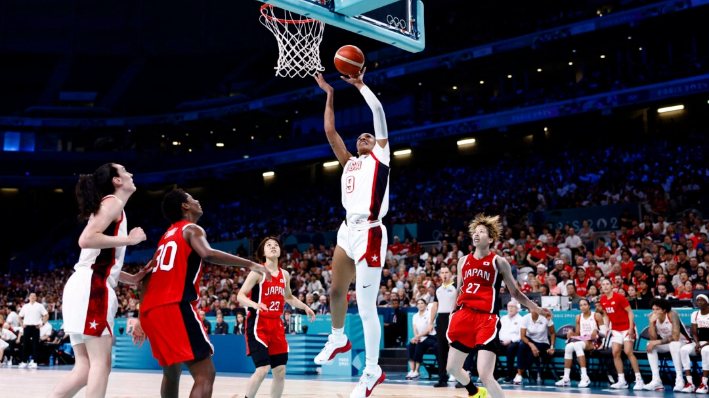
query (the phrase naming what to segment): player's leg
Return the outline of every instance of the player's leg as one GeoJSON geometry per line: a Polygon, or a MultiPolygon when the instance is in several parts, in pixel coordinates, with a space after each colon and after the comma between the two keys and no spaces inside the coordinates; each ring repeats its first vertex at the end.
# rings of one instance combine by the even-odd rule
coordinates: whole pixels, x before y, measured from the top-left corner
{"type": "Polygon", "coordinates": [[[634,354],[634,339],[630,340],[627,336],[624,341],[624,352],[628,358],[635,375],[636,380],[633,389],[638,390],[644,389],[644,382],[640,373],[639,368],[638,361],[634,354]]]}
{"type": "MultiPolygon", "coordinates": [[[[683,369],[684,369],[685,375],[691,378],[691,374],[692,364],[690,357],[691,355],[695,355],[695,351],[696,343],[692,342],[693,343],[687,344],[682,346],[680,350],[680,356],[683,369]]],[[[684,384],[684,380],[682,380],[682,384],[684,384]]]]}
{"type": "Polygon", "coordinates": [[[449,347],[448,361],[446,365],[446,369],[448,373],[454,376],[457,381],[464,385],[470,384],[470,378],[468,374],[464,369],[463,366],[467,357],[468,357],[469,352],[464,352],[453,346],[449,347]]]}
{"type": "Polygon", "coordinates": [[[254,372],[247,382],[245,398],[254,398],[267,374],[271,368],[271,358],[268,351],[268,347],[266,347],[254,339],[249,338],[248,342],[249,354],[255,365],[255,370],[254,372]]]}
{"type": "Polygon", "coordinates": [[[78,393],[78,391],[87,385],[88,378],[90,367],[89,357],[83,339],[81,343],[72,344],[72,348],[75,356],[75,364],[71,372],[60,381],[49,396],[49,398],[55,398],[72,397],[78,393]]]}
{"type": "Polygon", "coordinates": [[[213,387],[215,379],[216,372],[211,355],[198,360],[187,361],[185,364],[193,377],[194,383],[190,394],[190,398],[208,398],[212,396],[213,387]]]}
{"type": "Polygon", "coordinates": [[[648,361],[651,369],[652,377],[652,381],[645,386],[645,390],[657,390],[659,391],[664,389],[660,375],[659,366],[659,354],[669,352],[669,347],[668,343],[663,345],[658,345],[654,346],[652,350],[647,353],[648,361]]]}
{"type": "MultiPolygon", "coordinates": [[[[700,350],[702,361],[702,371],[703,369],[702,378],[702,384],[705,388],[701,389],[709,391],[709,384],[708,380],[709,372],[709,346],[705,346],[700,350]]],[[[700,344],[705,344],[707,343],[702,341],[700,344]]],[[[696,391],[699,392],[699,390],[696,391]]]]}
{"type": "Polygon", "coordinates": [[[623,339],[624,337],[622,333],[616,331],[612,331],[611,342],[611,346],[613,361],[618,375],[618,379],[616,383],[611,385],[611,388],[615,388],[618,389],[623,388],[627,388],[627,383],[625,379],[625,375],[623,369],[623,364],[621,355],[623,350],[623,339]]]}
{"type": "Polygon", "coordinates": [[[495,352],[482,349],[478,351],[477,358],[477,367],[480,380],[487,390],[487,393],[492,397],[504,397],[504,393],[496,379],[494,377],[494,373],[497,356],[495,352]]]}
{"type": "Polygon", "coordinates": [[[286,367],[287,357],[287,353],[283,354],[275,355],[271,357],[273,379],[271,385],[270,392],[271,398],[281,398],[284,389],[285,381],[286,367]]]}
{"type": "Polygon", "coordinates": [[[86,397],[104,397],[105,395],[108,382],[108,378],[111,370],[111,359],[112,339],[112,335],[102,335],[104,336],[94,338],[86,339],[85,342],[90,364],[90,368],[87,382],[86,397]]]}
{"type": "Polygon", "coordinates": [[[678,341],[674,341],[669,344],[669,348],[673,363],[675,367],[676,375],[676,384],[675,382],[676,387],[683,385],[682,361],[680,351],[683,345],[687,345],[678,341]]]}
{"type": "Polygon", "coordinates": [[[161,385],[161,398],[178,398],[179,394],[179,383],[182,371],[183,363],[179,362],[168,366],[163,366],[163,377],[161,385]]]}
{"type": "Polygon", "coordinates": [[[366,260],[362,260],[357,265],[356,287],[357,305],[363,328],[365,343],[366,370],[374,371],[378,366],[379,353],[381,336],[381,326],[377,310],[376,301],[379,291],[382,269],[379,267],[370,267],[366,260]]]}
{"type": "Polygon", "coordinates": [[[328,341],[322,351],[315,357],[314,361],[316,364],[323,365],[339,353],[346,352],[351,348],[351,344],[344,334],[344,325],[348,307],[347,296],[350,284],[355,275],[355,267],[354,262],[339,244],[347,241],[347,229],[344,225],[338,233],[338,244],[333,255],[332,278],[330,294],[331,304],[331,311],[332,333],[328,338],[328,341]]]}

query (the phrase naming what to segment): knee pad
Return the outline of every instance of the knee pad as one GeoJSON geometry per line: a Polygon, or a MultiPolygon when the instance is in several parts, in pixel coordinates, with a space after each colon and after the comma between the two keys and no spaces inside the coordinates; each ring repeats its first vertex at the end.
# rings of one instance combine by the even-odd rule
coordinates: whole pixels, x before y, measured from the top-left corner
{"type": "Polygon", "coordinates": [[[573,345],[575,343],[568,343],[565,348],[565,353],[564,358],[567,359],[572,359],[573,357],[574,348],[573,345]]]}

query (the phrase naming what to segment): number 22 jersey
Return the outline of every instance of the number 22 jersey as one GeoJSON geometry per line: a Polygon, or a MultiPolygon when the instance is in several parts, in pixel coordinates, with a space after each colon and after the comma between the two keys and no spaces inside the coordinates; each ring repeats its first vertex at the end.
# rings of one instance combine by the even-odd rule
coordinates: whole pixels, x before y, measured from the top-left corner
{"type": "Polygon", "coordinates": [[[199,278],[202,266],[202,261],[200,257],[183,238],[183,230],[194,223],[187,221],[181,221],[171,225],[161,239],[159,243],[155,258],[155,262],[148,288],[140,308],[141,312],[145,312],[153,308],[169,304],[183,302],[189,302],[195,305],[199,298],[199,278]]]}

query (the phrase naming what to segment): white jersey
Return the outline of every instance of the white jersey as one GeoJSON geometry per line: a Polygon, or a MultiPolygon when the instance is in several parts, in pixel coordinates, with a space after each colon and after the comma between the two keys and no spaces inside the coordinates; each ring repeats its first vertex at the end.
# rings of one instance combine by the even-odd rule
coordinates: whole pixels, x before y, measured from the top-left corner
{"type": "Polygon", "coordinates": [[[383,148],[376,142],[374,148],[369,155],[350,158],[345,165],[341,179],[342,204],[346,211],[346,221],[349,226],[369,222],[380,222],[387,212],[389,203],[389,179],[390,149],[388,144],[383,148]]]}
{"type": "Polygon", "coordinates": [[[586,319],[583,314],[579,314],[580,336],[591,336],[595,330],[599,330],[599,326],[595,318],[595,314],[592,312],[590,317],[586,319]]]}
{"type": "MultiPolygon", "coordinates": [[[[660,322],[659,318],[655,322],[655,327],[657,335],[659,339],[670,338],[672,337],[673,326],[671,320],[670,313],[667,313],[665,317],[665,322],[660,322]]],[[[683,325],[680,320],[680,343],[687,343],[690,339],[688,338],[686,330],[683,325]]]]}
{"type": "MultiPolygon", "coordinates": [[[[115,289],[117,285],[118,280],[124,261],[126,246],[121,247],[98,249],[82,249],[77,263],[74,268],[78,272],[81,268],[86,268],[97,271],[107,276],[107,283],[111,289],[115,289]]],[[[116,222],[112,222],[102,234],[112,236],[127,236],[127,224],[125,212],[123,210],[120,221],[116,222]]],[[[104,200],[110,197],[116,197],[112,195],[108,195],[102,199],[104,200]]],[[[89,217],[89,221],[93,219],[93,214],[89,217]]]]}

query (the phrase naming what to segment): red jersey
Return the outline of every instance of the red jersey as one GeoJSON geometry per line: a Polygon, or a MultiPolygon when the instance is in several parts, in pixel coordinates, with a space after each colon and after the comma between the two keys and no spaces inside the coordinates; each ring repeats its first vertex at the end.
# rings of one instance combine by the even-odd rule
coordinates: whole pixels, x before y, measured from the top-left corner
{"type": "Polygon", "coordinates": [[[628,275],[632,275],[635,265],[635,264],[633,260],[629,260],[627,263],[623,262],[621,262],[622,273],[624,274],[624,278],[628,275]]]}
{"type": "Polygon", "coordinates": [[[623,331],[629,330],[629,318],[627,313],[625,310],[629,305],[629,303],[625,297],[617,293],[612,293],[612,298],[609,299],[605,294],[602,295],[600,301],[602,307],[609,317],[610,325],[610,329],[613,330],[622,332],[623,331]]]}
{"type": "Polygon", "coordinates": [[[476,259],[471,252],[467,257],[462,267],[462,282],[457,302],[458,307],[462,305],[470,309],[486,313],[497,314],[499,311],[497,298],[502,282],[496,266],[496,261],[497,255],[492,253],[480,259],[476,259]]]}
{"type": "Polygon", "coordinates": [[[254,286],[249,296],[250,299],[257,303],[264,303],[269,311],[264,311],[249,307],[248,317],[252,317],[256,316],[268,318],[279,318],[283,315],[285,300],[285,284],[286,282],[283,271],[279,269],[278,275],[273,275],[270,282],[263,278],[259,284],[254,286]]]}
{"type": "Polygon", "coordinates": [[[148,311],[153,308],[169,304],[183,302],[189,302],[196,304],[199,298],[199,278],[202,265],[202,260],[184,239],[183,234],[184,228],[195,223],[188,221],[180,221],[170,226],[159,242],[151,278],[144,298],[140,308],[141,312],[148,311]]]}
{"type": "Polygon", "coordinates": [[[588,288],[590,287],[591,283],[591,282],[588,277],[584,281],[580,281],[579,278],[575,278],[574,281],[574,285],[576,289],[576,294],[582,297],[583,297],[587,296],[588,292],[588,288]]]}

